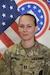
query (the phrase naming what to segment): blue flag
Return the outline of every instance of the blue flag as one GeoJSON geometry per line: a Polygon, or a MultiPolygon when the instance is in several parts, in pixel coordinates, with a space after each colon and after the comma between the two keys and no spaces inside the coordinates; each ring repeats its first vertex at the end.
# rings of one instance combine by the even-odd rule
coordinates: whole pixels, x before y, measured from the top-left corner
{"type": "Polygon", "coordinates": [[[0,34],[3,32],[14,22],[17,17],[18,19],[18,17],[20,14],[17,9],[17,6],[14,0],[0,0],[0,34]]]}

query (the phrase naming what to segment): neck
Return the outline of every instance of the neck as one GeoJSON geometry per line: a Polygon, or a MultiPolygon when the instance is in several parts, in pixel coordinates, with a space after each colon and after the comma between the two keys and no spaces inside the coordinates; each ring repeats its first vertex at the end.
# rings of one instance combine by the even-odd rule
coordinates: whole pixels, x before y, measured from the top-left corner
{"type": "Polygon", "coordinates": [[[23,47],[27,48],[31,47],[35,44],[35,40],[33,39],[29,40],[22,40],[22,43],[23,47]]]}

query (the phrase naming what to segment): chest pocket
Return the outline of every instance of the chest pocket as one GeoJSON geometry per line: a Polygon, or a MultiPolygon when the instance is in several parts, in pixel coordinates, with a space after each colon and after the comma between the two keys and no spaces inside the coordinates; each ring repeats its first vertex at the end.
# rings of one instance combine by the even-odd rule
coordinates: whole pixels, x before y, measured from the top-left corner
{"type": "Polygon", "coordinates": [[[17,55],[15,57],[15,54],[12,58],[11,63],[11,68],[13,74],[14,72],[14,75],[21,75],[22,63],[23,56],[20,56],[19,54],[17,55]]]}
{"type": "Polygon", "coordinates": [[[32,62],[31,66],[34,73],[34,75],[42,75],[44,67],[44,62],[45,64],[44,59],[44,57],[42,56],[35,56],[31,58],[31,62],[32,62]]]}

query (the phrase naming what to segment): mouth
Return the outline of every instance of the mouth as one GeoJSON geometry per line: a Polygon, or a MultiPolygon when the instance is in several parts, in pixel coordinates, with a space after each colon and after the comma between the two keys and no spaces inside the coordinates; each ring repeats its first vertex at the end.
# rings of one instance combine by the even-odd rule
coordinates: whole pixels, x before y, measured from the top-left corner
{"type": "Polygon", "coordinates": [[[28,34],[23,34],[24,36],[28,36],[28,34]]]}

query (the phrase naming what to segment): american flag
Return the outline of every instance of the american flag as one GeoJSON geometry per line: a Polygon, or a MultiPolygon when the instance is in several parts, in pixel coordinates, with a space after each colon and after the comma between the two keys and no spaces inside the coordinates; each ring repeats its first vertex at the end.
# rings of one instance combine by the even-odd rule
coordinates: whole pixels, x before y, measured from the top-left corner
{"type": "Polygon", "coordinates": [[[20,37],[18,35],[18,26],[16,22],[14,21],[20,16],[20,12],[18,12],[17,7],[17,5],[14,0],[0,0],[0,52],[2,52],[3,54],[2,48],[4,51],[4,48],[6,48],[19,41],[20,37]],[[15,40],[16,38],[17,40],[17,41],[15,40]],[[17,39],[17,38],[18,38],[19,39],[17,39]]]}
{"type": "MultiPolygon", "coordinates": [[[[21,8],[21,12],[17,10],[18,9],[17,4],[17,2],[20,2],[22,0],[0,0],[0,53],[2,53],[3,54],[6,49],[15,43],[17,43],[21,40],[18,34],[18,23],[17,25],[18,17],[20,16],[20,12],[21,14],[22,12],[23,9],[24,11],[24,8],[21,7],[20,10],[21,8]],[[15,3],[15,1],[16,1],[16,2],[15,3]]],[[[50,0],[44,0],[42,1],[46,2],[50,1],[50,0]]],[[[29,10],[30,9],[30,5],[28,5],[28,9],[26,11],[29,10]]],[[[50,4],[48,7],[50,8],[50,4]]],[[[41,15],[42,18],[41,19],[44,17],[42,16],[41,15]]],[[[45,22],[41,23],[43,22],[40,23],[42,24],[45,22]]],[[[35,7],[34,7],[35,9],[37,8],[35,7]]],[[[24,12],[23,12],[24,14],[25,10],[24,12]]],[[[32,6],[32,5],[31,4],[31,6],[32,6]]],[[[26,5],[26,7],[27,7],[27,6],[26,5]]],[[[32,10],[33,10],[33,9],[32,8],[32,10]]],[[[39,11],[40,13],[40,10],[39,11]]],[[[32,13],[32,12],[31,11],[31,13],[32,13]]],[[[43,13],[42,14],[43,16],[43,13]]],[[[38,17],[39,17],[39,16],[38,15],[38,17]]],[[[37,21],[38,21],[38,20],[37,19],[37,21]]],[[[40,24],[40,26],[41,26],[41,25],[40,24]]]]}

